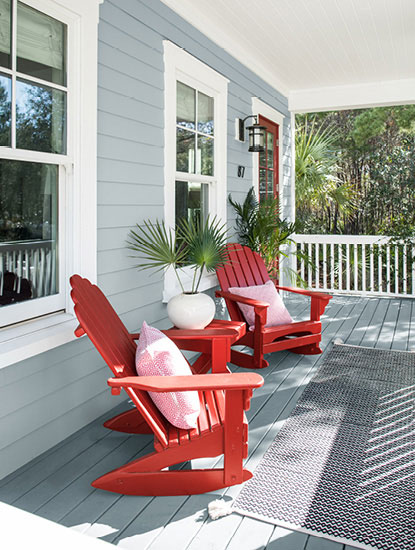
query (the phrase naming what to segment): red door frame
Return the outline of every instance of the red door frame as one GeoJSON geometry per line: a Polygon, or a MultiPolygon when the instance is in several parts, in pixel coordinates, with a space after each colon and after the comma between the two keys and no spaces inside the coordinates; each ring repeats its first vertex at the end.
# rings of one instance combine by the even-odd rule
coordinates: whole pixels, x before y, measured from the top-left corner
{"type": "MultiPolygon", "coordinates": [[[[279,169],[280,171],[279,162],[279,125],[276,123],[260,115],[259,116],[259,124],[265,126],[266,129],[265,134],[265,146],[267,146],[267,133],[271,133],[274,137],[273,162],[273,198],[279,197],[279,169]]],[[[260,173],[261,169],[266,169],[266,176],[270,170],[267,165],[268,157],[266,153],[265,158],[266,166],[261,165],[261,156],[258,152],[258,198],[261,198],[259,189],[260,183],[260,173]]],[[[265,193],[267,198],[269,197],[268,192],[267,177],[266,182],[265,193]]]]}

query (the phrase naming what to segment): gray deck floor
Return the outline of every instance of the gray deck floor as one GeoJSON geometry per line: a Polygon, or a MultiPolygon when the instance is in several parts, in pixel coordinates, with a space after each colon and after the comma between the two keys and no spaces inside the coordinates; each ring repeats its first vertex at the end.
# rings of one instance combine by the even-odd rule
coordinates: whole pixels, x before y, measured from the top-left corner
{"type": "MultiPolygon", "coordinates": [[[[327,540],[280,528],[267,523],[234,514],[216,521],[208,520],[206,508],[209,502],[224,495],[230,498],[235,497],[241,487],[233,487],[224,491],[200,495],[171,497],[142,497],[122,496],[93,489],[89,483],[100,475],[139,456],[150,452],[152,438],[148,436],[131,436],[110,432],[103,427],[100,418],[0,482],[0,500],[95,537],[100,537],[123,548],[158,550],[322,550],[347,550],[351,547],[327,540]]],[[[390,349],[408,350],[415,348],[415,301],[408,299],[385,299],[336,296],[330,303],[324,317],[323,344],[326,352],[337,337],[350,344],[390,349]]],[[[286,352],[280,352],[269,356],[270,367],[260,372],[265,378],[265,385],[255,392],[248,415],[250,431],[248,469],[254,469],[274,438],[324,356],[300,356],[286,352]]],[[[308,313],[303,301],[297,299],[288,301],[288,307],[297,320],[308,313]]],[[[216,459],[194,461],[199,466],[212,466],[216,459]]]]}

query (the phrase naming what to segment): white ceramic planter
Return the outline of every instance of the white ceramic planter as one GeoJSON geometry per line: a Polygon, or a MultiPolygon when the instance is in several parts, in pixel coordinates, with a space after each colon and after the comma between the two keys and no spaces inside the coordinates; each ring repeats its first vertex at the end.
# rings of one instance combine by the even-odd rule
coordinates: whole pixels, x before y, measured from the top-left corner
{"type": "Polygon", "coordinates": [[[203,329],[211,322],[215,314],[215,304],[213,299],[207,295],[202,293],[194,294],[184,294],[182,293],[171,298],[167,306],[167,312],[170,319],[175,326],[182,329],[203,329]]]}

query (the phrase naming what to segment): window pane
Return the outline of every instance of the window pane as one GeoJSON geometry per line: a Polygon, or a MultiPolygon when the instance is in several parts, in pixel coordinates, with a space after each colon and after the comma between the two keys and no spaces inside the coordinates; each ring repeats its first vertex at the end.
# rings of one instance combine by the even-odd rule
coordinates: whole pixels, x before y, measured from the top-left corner
{"type": "Polygon", "coordinates": [[[17,10],[17,71],[61,85],[66,85],[66,25],[49,16],[42,13],[18,1],[17,10]]]}
{"type": "Polygon", "coordinates": [[[206,134],[213,135],[214,131],[214,102],[213,98],[206,95],[198,91],[198,131],[206,134]]]}
{"type": "Polygon", "coordinates": [[[199,134],[198,139],[197,164],[197,172],[203,175],[214,176],[214,162],[213,164],[214,156],[214,139],[212,138],[201,136],[199,134]]]}
{"type": "Polygon", "coordinates": [[[11,146],[11,78],[7,76],[0,74],[0,146],[11,146]]]}
{"type": "Polygon", "coordinates": [[[274,196],[274,171],[270,170],[268,171],[267,172],[267,195],[269,198],[273,198],[274,196]]]}
{"type": "Polygon", "coordinates": [[[274,138],[273,134],[267,132],[267,152],[268,168],[273,168],[274,166],[274,138]]]}
{"type": "Polygon", "coordinates": [[[0,305],[3,306],[34,298],[56,294],[58,287],[57,259],[58,195],[58,166],[36,163],[12,161],[2,159],[0,165],[0,305]]]}
{"type": "Polygon", "coordinates": [[[260,201],[261,201],[266,198],[266,170],[264,169],[260,169],[259,172],[259,191],[260,201]]]}
{"type": "Polygon", "coordinates": [[[266,155],[265,151],[261,151],[263,152],[259,152],[259,165],[263,167],[266,167],[266,155]]]}
{"type": "Polygon", "coordinates": [[[11,68],[11,0],[0,0],[0,66],[11,68]]]}
{"type": "Polygon", "coordinates": [[[189,129],[195,129],[195,90],[192,88],[178,81],[177,84],[177,106],[176,110],[177,118],[177,124],[185,127],[189,129]]]}
{"type": "Polygon", "coordinates": [[[184,218],[190,221],[191,219],[194,223],[207,220],[208,210],[208,184],[192,183],[190,182],[176,181],[176,195],[175,199],[176,223],[177,224],[179,220],[184,218]]]}
{"type": "Polygon", "coordinates": [[[176,155],[176,167],[177,171],[191,173],[195,173],[195,133],[179,128],[177,128],[176,155]]]}
{"type": "Polygon", "coordinates": [[[66,93],[59,90],[32,84],[17,79],[17,107],[16,143],[18,148],[62,154],[66,154],[66,93]]]}

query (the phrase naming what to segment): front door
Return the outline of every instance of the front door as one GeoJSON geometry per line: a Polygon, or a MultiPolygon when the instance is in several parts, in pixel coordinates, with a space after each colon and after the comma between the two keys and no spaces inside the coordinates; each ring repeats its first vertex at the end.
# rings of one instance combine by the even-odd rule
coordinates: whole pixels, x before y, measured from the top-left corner
{"type": "Polygon", "coordinates": [[[265,127],[265,152],[259,153],[259,200],[261,201],[267,198],[276,198],[279,194],[279,168],[278,164],[279,154],[279,125],[260,115],[259,116],[259,124],[265,127]]]}

